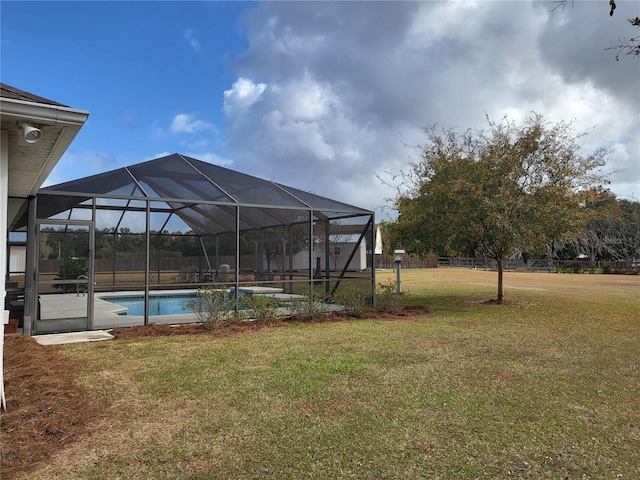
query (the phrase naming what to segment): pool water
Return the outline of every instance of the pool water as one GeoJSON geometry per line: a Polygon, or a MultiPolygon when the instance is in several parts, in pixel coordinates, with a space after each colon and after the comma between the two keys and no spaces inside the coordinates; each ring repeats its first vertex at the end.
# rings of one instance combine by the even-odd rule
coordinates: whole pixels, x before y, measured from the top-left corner
{"type": "MultiPolygon", "coordinates": [[[[188,308],[187,304],[197,299],[197,294],[186,294],[182,295],[176,294],[171,295],[154,295],[149,297],[149,314],[154,316],[163,315],[186,314],[193,313],[193,310],[188,308]]],[[[123,296],[121,297],[112,297],[103,299],[129,309],[124,315],[135,315],[144,316],[144,296],[123,296]]]]}

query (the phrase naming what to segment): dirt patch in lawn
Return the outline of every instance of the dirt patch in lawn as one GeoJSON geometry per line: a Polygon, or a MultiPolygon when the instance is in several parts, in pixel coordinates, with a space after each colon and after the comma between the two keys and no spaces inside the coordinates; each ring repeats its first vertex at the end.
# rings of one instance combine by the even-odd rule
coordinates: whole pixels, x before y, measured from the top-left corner
{"type": "MultiPolygon", "coordinates": [[[[7,411],[2,413],[0,419],[0,468],[2,480],[19,478],[41,466],[55,453],[72,443],[86,439],[91,433],[91,425],[97,419],[109,415],[108,405],[102,404],[76,381],[83,367],[80,362],[64,354],[62,346],[41,346],[32,337],[20,336],[5,336],[4,358],[7,411]]],[[[239,322],[207,329],[202,324],[191,324],[175,326],[154,324],[146,326],[115,329],[111,331],[116,340],[123,339],[179,335],[204,335],[227,336],[260,329],[312,323],[340,322],[354,319],[343,312],[338,312],[316,321],[297,316],[278,320],[268,324],[256,324],[252,322],[239,322]]],[[[404,307],[396,312],[369,311],[363,317],[370,319],[407,319],[424,316],[430,312],[427,307],[404,307]]]]}

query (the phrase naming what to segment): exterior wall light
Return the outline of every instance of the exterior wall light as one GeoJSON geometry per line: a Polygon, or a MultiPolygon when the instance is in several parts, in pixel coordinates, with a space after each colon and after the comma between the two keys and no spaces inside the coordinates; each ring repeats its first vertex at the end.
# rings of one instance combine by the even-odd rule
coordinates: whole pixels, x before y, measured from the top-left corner
{"type": "Polygon", "coordinates": [[[21,122],[19,125],[23,131],[24,139],[27,143],[32,144],[38,142],[41,137],[41,130],[25,122],[21,122]]]}

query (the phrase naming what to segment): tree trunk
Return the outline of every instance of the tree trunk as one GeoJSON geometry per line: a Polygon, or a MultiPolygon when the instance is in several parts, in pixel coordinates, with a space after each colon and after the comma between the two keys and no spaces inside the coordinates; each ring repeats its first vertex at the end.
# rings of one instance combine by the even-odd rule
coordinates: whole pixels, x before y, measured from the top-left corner
{"type": "Polygon", "coordinates": [[[497,303],[502,305],[504,296],[503,291],[503,280],[504,262],[504,258],[499,258],[501,259],[497,259],[498,275],[498,286],[497,303]]]}

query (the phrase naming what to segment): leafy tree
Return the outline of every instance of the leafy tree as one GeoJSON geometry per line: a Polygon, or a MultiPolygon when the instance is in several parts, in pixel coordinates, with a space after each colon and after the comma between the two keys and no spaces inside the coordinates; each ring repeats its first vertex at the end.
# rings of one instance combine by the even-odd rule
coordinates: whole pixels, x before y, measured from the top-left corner
{"type": "Polygon", "coordinates": [[[612,227],[611,232],[614,239],[616,234],[619,241],[607,243],[607,249],[618,259],[636,262],[640,257],[640,201],[619,200],[619,204],[621,213],[619,224],[612,227]]]}
{"type": "Polygon", "coordinates": [[[601,201],[591,204],[593,215],[583,229],[563,245],[556,245],[555,258],[568,260],[575,259],[578,255],[583,254],[593,261],[601,260],[632,264],[640,257],[640,202],[618,199],[611,195],[602,195],[601,201]]]}
{"type": "MultiPolygon", "coordinates": [[[[59,268],[59,272],[55,280],[75,280],[83,275],[87,275],[87,257],[65,257],[63,263],[59,268]]],[[[61,289],[63,293],[74,292],[77,287],[76,285],[62,284],[54,284],[53,287],[57,289],[61,289]]]]}
{"type": "Polygon", "coordinates": [[[612,193],[606,192],[601,192],[594,201],[588,202],[588,206],[590,213],[589,219],[580,232],[579,232],[565,244],[563,250],[560,254],[564,254],[564,259],[571,260],[575,259],[580,255],[586,255],[587,258],[592,261],[602,260],[605,253],[605,243],[610,222],[619,216],[619,209],[616,198],[612,193]]]}
{"type": "Polygon", "coordinates": [[[581,252],[587,254],[591,260],[602,259],[607,259],[619,262],[626,262],[631,263],[640,257],[640,203],[623,200],[614,199],[602,213],[588,224],[580,236],[576,237],[575,242],[582,246],[581,252]],[[595,256],[583,246],[591,247],[596,246],[595,256]]]}
{"type": "Polygon", "coordinates": [[[286,247],[285,242],[288,237],[285,227],[271,227],[264,230],[264,240],[262,248],[263,255],[267,263],[266,269],[269,274],[272,269],[272,261],[277,260],[280,264],[286,256],[286,247]]]}
{"type": "Polygon", "coordinates": [[[474,251],[497,262],[498,278],[497,303],[503,303],[503,269],[507,258],[519,249],[531,251],[542,247],[552,239],[562,241],[576,233],[588,219],[588,203],[603,192],[598,186],[606,180],[599,170],[605,163],[605,150],[601,149],[587,156],[581,155],[579,141],[585,134],[576,135],[568,123],[547,124],[541,115],[533,114],[520,126],[507,119],[499,123],[489,121],[489,131],[467,131],[461,134],[449,129],[439,134],[434,127],[426,129],[428,142],[422,146],[421,161],[412,164],[411,170],[401,175],[403,182],[398,188],[394,205],[399,214],[393,229],[395,237],[400,239],[408,252],[424,256],[430,251],[450,255],[467,255],[474,251]]]}
{"type": "MultiPolygon", "coordinates": [[[[262,256],[266,261],[266,271],[271,273],[274,261],[278,266],[275,268],[281,269],[289,254],[289,247],[294,255],[308,248],[308,228],[307,224],[296,224],[289,226],[281,226],[265,228],[262,233],[258,230],[250,230],[241,234],[241,251],[245,245],[246,254],[253,254],[254,249],[258,249],[262,238],[261,250],[262,256]]],[[[261,269],[261,260],[257,268],[261,269]]]]}

